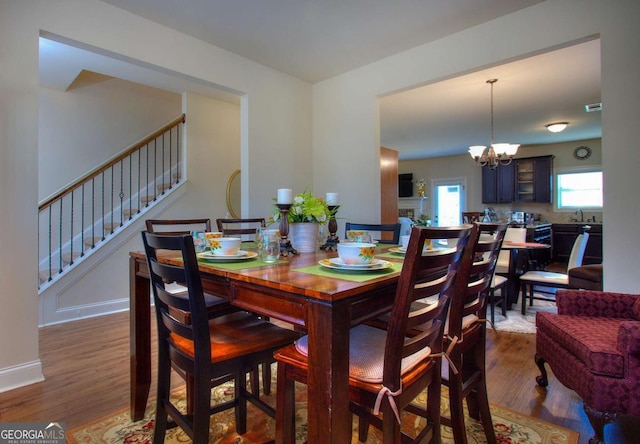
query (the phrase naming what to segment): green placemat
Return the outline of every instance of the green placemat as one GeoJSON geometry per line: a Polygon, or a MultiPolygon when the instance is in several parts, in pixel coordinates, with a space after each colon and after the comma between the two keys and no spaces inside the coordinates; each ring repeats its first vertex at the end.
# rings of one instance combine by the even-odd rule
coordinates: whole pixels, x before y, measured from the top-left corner
{"type": "Polygon", "coordinates": [[[320,276],[336,278],[357,282],[366,282],[364,281],[375,279],[383,275],[401,271],[402,267],[402,263],[392,263],[392,267],[388,269],[383,270],[360,272],[356,272],[335,270],[317,265],[293,269],[292,271],[296,271],[320,276]]]}
{"type": "Polygon", "coordinates": [[[267,263],[263,261],[258,257],[254,257],[256,258],[234,262],[211,261],[207,261],[202,259],[198,259],[199,262],[219,268],[230,270],[239,270],[271,265],[286,263],[287,261],[283,260],[279,260],[275,262],[271,263],[267,263]]]}
{"type": "Polygon", "coordinates": [[[396,253],[390,252],[386,252],[384,253],[376,254],[375,257],[378,258],[388,258],[404,260],[404,256],[405,255],[396,253]]]}

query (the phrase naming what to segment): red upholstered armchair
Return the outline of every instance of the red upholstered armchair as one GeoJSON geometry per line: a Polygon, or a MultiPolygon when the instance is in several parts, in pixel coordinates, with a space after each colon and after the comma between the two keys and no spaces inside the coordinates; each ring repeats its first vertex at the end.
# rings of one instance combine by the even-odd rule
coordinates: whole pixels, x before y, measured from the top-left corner
{"type": "Polygon", "coordinates": [[[536,338],[536,362],[542,373],[537,378],[537,383],[545,388],[548,384],[547,374],[544,365],[545,361],[560,382],[577,393],[583,399],[585,411],[596,435],[590,440],[590,444],[604,443],[603,426],[615,420],[617,414],[640,416],[640,295],[581,290],[558,290],[557,295],[558,314],[538,312],[536,318],[537,331],[536,338]]]}

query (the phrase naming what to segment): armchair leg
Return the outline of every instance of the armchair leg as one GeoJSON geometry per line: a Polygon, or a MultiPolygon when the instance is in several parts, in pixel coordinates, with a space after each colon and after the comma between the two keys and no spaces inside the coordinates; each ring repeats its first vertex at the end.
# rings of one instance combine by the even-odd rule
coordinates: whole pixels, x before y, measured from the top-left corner
{"type": "Polygon", "coordinates": [[[616,420],[616,414],[614,413],[598,411],[593,409],[584,403],[584,410],[594,431],[594,436],[589,440],[589,444],[605,444],[604,435],[604,426],[616,420]]]}
{"type": "Polygon", "coordinates": [[[545,361],[541,356],[536,353],[534,359],[536,364],[540,370],[541,375],[536,377],[536,381],[539,386],[544,387],[548,387],[548,377],[545,366],[544,367],[545,361]]]}

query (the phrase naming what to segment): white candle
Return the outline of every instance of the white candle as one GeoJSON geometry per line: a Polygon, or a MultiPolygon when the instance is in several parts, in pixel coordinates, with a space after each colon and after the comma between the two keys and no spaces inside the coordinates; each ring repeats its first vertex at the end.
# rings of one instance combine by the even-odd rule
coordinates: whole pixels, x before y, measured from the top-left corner
{"type": "Polygon", "coordinates": [[[290,204],[293,202],[293,198],[292,189],[278,189],[277,192],[277,203],[280,204],[290,204]]]}
{"type": "Polygon", "coordinates": [[[336,206],[338,205],[338,193],[326,193],[326,198],[325,198],[327,205],[336,206]]]}

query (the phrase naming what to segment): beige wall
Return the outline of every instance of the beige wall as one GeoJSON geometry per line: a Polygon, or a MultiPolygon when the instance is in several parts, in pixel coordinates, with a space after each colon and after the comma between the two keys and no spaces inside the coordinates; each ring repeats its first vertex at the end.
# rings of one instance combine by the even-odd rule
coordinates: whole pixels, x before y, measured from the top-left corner
{"type": "MultiPolygon", "coordinates": [[[[542,219],[551,222],[564,222],[574,215],[573,212],[556,212],[553,204],[523,204],[515,203],[510,205],[482,204],[482,179],[481,168],[477,167],[468,154],[416,160],[399,161],[399,173],[413,173],[414,181],[424,177],[428,185],[432,179],[458,178],[462,177],[466,179],[467,187],[467,211],[483,211],[485,207],[490,206],[499,211],[521,211],[541,214],[542,219]]],[[[600,139],[590,139],[585,141],[538,145],[521,146],[515,158],[554,155],[553,164],[554,170],[565,168],[588,167],[602,167],[602,152],[600,139]],[[580,145],[588,145],[592,150],[592,155],[584,161],[576,160],[573,156],[574,149],[580,145]]],[[[585,219],[595,216],[597,221],[602,221],[602,212],[584,212],[585,219]]],[[[432,191],[428,191],[427,196],[432,197],[432,191]]],[[[414,196],[417,195],[414,184],[414,196]]]]}
{"type": "MultiPolygon", "coordinates": [[[[38,39],[41,32],[98,51],[157,67],[165,72],[175,72],[212,85],[220,85],[241,95],[240,124],[240,164],[243,172],[243,214],[268,214],[277,188],[302,189],[312,182],[311,149],[311,85],[96,0],[38,0],[19,2],[1,0],[0,5],[0,37],[3,43],[0,54],[3,71],[0,87],[3,99],[0,104],[0,150],[3,160],[0,164],[0,246],[5,253],[0,260],[0,278],[2,282],[0,323],[0,391],[42,378],[38,352],[38,307],[36,239],[38,188],[38,39]]],[[[120,300],[128,298],[127,251],[142,249],[138,232],[115,247],[109,259],[87,270],[86,279],[77,285],[78,294],[65,293],[62,298],[70,302],[83,293],[90,294],[91,301],[120,300]]],[[[191,199],[188,186],[186,198],[191,199]]],[[[194,201],[203,202],[199,196],[194,201]]],[[[192,155],[199,157],[197,150],[192,155]]]]}
{"type": "Polygon", "coordinates": [[[170,92],[118,79],[112,79],[62,91],[46,88],[39,89],[39,138],[38,147],[39,199],[43,200],[88,171],[98,166],[173,119],[177,118],[182,111],[180,94],[170,92]]]}
{"type": "Polygon", "coordinates": [[[379,61],[314,85],[313,90],[314,178],[316,186],[323,187],[332,184],[341,195],[340,216],[347,219],[361,215],[373,219],[379,214],[379,114],[377,97],[550,50],[599,35],[602,49],[602,162],[604,174],[604,241],[605,285],[608,290],[637,292],[634,252],[640,249],[640,238],[636,235],[640,206],[631,191],[636,188],[640,152],[637,148],[637,106],[640,96],[637,80],[640,76],[640,59],[636,56],[640,44],[640,35],[637,31],[637,20],[640,15],[640,3],[632,0],[605,2],[598,0],[548,0],[531,7],[379,61]],[[353,165],[358,165],[357,175],[353,170],[353,165]]]}

